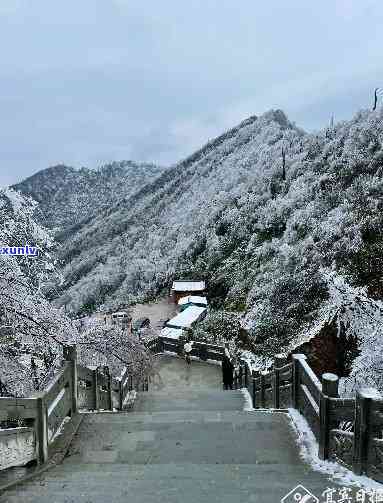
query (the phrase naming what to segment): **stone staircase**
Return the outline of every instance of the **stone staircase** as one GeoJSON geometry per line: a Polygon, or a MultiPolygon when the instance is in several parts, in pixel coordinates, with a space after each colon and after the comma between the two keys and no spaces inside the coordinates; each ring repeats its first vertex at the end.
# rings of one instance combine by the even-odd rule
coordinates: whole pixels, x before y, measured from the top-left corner
{"type": "MultiPolygon", "coordinates": [[[[63,463],[42,476],[3,495],[1,501],[5,503],[130,503],[248,503],[252,502],[277,503],[297,485],[302,484],[319,497],[326,488],[336,485],[301,462],[297,449],[288,414],[263,411],[243,412],[244,396],[240,390],[221,391],[220,367],[193,361],[189,369],[181,359],[163,356],[159,380],[151,383],[151,391],[140,395],[132,412],[86,414],[63,463]]],[[[306,499],[310,503],[315,499],[306,499]]]]}
{"type": "Polygon", "coordinates": [[[213,390],[201,388],[194,389],[184,388],[177,388],[175,391],[168,387],[166,391],[152,391],[140,396],[134,406],[134,411],[151,413],[158,412],[191,411],[234,411],[243,410],[244,404],[244,398],[241,390],[229,391],[213,390]]]}

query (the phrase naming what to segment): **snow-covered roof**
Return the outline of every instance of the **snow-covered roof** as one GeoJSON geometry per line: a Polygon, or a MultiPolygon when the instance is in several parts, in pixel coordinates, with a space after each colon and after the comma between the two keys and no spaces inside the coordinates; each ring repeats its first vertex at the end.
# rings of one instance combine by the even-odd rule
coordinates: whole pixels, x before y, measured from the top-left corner
{"type": "Polygon", "coordinates": [[[187,303],[196,304],[202,304],[207,305],[207,299],[206,297],[198,296],[186,296],[179,299],[178,304],[180,305],[189,304],[187,303]]]}
{"type": "Polygon", "coordinates": [[[192,324],[200,319],[203,314],[206,310],[206,308],[192,305],[167,322],[166,326],[170,327],[181,328],[190,328],[192,324]]]}
{"type": "Polygon", "coordinates": [[[81,323],[85,326],[94,326],[100,323],[100,320],[96,318],[90,317],[85,317],[81,319],[80,318],[80,323],[81,323]]]}
{"type": "Polygon", "coordinates": [[[160,336],[175,339],[179,339],[179,337],[183,334],[183,330],[178,328],[174,328],[166,327],[160,331],[160,336]]]}
{"type": "Polygon", "coordinates": [[[205,281],[174,281],[172,286],[172,290],[179,291],[186,291],[184,292],[193,291],[201,291],[205,290],[206,284],[205,286],[205,281]]]}
{"type": "Polygon", "coordinates": [[[112,316],[129,316],[127,312],[121,311],[120,312],[116,312],[112,313],[112,316]]]}

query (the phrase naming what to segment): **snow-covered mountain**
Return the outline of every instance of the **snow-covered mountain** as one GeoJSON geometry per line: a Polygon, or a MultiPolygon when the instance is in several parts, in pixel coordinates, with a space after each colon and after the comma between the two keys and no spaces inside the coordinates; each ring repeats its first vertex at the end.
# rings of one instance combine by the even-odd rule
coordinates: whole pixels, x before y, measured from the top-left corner
{"type": "MultiPolygon", "coordinates": [[[[55,302],[75,311],[91,311],[100,305],[109,308],[155,296],[175,277],[207,279],[211,305],[239,313],[242,323],[260,350],[270,355],[293,348],[311,337],[328,322],[336,318],[343,328],[365,344],[361,366],[365,369],[365,358],[370,358],[367,348],[372,340],[375,345],[380,322],[369,323],[367,319],[380,320],[383,294],[383,213],[383,110],[361,111],[353,119],[335,124],[315,134],[307,134],[290,122],[282,111],[275,110],[258,117],[251,117],[140,188],[130,196],[116,196],[106,209],[83,220],[66,237],[60,251],[65,281],[55,302]]],[[[54,205],[48,209],[53,215],[54,205]]]]}
{"type": "MultiPolygon", "coordinates": [[[[380,200],[382,155],[381,138],[382,133],[381,112],[361,112],[351,121],[338,124],[315,135],[306,134],[289,122],[282,111],[271,111],[258,118],[252,117],[207,145],[129,197],[118,200],[105,211],[78,225],[77,231],[66,240],[61,256],[65,264],[66,288],[62,301],[77,309],[89,304],[117,303],[154,294],[175,275],[202,277],[208,279],[211,296],[233,308],[251,312],[260,311],[264,295],[277,300],[278,290],[286,290],[286,284],[300,292],[300,307],[306,301],[305,311],[310,311],[312,300],[326,295],[326,288],[318,277],[318,268],[335,266],[352,275],[354,283],[369,285],[372,295],[382,295],[381,279],[367,275],[370,268],[359,269],[360,259],[371,260],[381,222],[380,200]],[[283,175],[282,147],[286,151],[285,171],[283,175]]],[[[295,315],[300,311],[285,299],[282,306],[295,315]]],[[[277,312],[282,308],[281,304],[276,304],[277,312]]]]}
{"type": "MultiPolygon", "coordinates": [[[[206,145],[193,155],[169,169],[160,177],[146,185],[129,199],[125,199],[113,205],[105,212],[80,226],[75,234],[66,241],[61,256],[65,264],[66,287],[61,302],[68,304],[74,309],[92,308],[101,303],[105,303],[110,306],[155,294],[163,287],[167,285],[174,274],[208,276],[212,296],[223,298],[228,289],[221,278],[217,268],[224,266],[224,262],[232,250],[228,249],[225,217],[233,208],[238,200],[250,191],[259,191],[266,199],[270,175],[275,175],[281,167],[280,156],[282,141],[289,141],[291,151],[298,148],[304,133],[292,125],[281,111],[272,111],[259,118],[251,117],[238,126],[206,145]],[[222,254],[217,250],[223,247],[222,254]]],[[[253,231],[242,229],[245,234],[253,231]]]]}
{"type": "Polygon", "coordinates": [[[122,161],[108,164],[94,170],[85,168],[77,169],[63,165],[59,165],[42,170],[12,187],[40,203],[36,218],[47,227],[55,230],[59,239],[65,239],[66,233],[72,234],[78,223],[100,213],[111,204],[131,195],[148,182],[162,173],[165,168],[149,163],[138,163],[131,161],[122,161]]]}

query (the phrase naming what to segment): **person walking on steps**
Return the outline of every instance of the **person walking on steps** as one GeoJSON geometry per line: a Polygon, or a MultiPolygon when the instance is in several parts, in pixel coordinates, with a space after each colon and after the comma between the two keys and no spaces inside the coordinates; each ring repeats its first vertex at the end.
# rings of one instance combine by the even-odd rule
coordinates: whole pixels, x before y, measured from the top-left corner
{"type": "Polygon", "coordinates": [[[229,344],[227,343],[225,343],[224,348],[224,352],[225,356],[227,356],[230,360],[231,358],[231,356],[229,350],[229,344]]]}
{"type": "Polygon", "coordinates": [[[222,364],[222,373],[224,389],[226,390],[230,389],[231,391],[233,388],[233,373],[234,367],[229,357],[228,357],[226,353],[223,357],[222,364]]]}
{"type": "Polygon", "coordinates": [[[191,359],[190,354],[192,350],[192,343],[188,340],[184,345],[184,349],[185,359],[188,365],[189,364],[190,366],[191,362],[191,359]]]}

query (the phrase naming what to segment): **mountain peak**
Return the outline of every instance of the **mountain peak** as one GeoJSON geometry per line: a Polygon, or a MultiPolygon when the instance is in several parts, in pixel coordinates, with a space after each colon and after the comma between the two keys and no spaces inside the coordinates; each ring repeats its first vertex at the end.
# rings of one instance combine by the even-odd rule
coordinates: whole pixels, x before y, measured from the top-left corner
{"type": "Polygon", "coordinates": [[[271,109],[263,114],[259,117],[260,119],[266,122],[275,122],[279,124],[282,128],[290,128],[294,127],[292,123],[288,120],[288,118],[283,110],[279,109],[271,109]]]}

